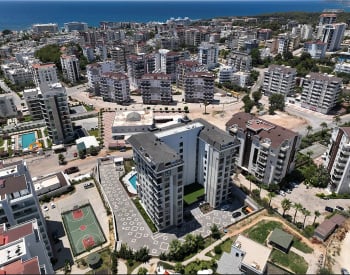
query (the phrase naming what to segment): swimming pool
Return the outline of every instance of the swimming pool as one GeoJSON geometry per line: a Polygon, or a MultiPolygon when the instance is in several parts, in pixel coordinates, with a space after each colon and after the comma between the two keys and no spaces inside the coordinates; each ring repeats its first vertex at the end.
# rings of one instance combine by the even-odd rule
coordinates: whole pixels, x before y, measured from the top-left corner
{"type": "Polygon", "coordinates": [[[36,140],[35,133],[33,132],[29,132],[31,133],[26,133],[21,135],[21,143],[22,149],[28,148],[30,144],[34,143],[36,140]]]}
{"type": "Polygon", "coordinates": [[[137,184],[136,186],[137,179],[137,175],[136,173],[128,179],[131,185],[135,190],[136,193],[137,191],[137,184]]]}

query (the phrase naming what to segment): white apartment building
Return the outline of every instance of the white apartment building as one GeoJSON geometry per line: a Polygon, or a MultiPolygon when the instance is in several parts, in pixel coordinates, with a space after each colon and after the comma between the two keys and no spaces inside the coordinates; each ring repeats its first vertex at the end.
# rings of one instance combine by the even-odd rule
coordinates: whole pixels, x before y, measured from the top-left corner
{"type": "Polygon", "coordinates": [[[300,29],[300,38],[303,40],[308,40],[313,38],[313,30],[312,25],[304,24],[303,24],[300,29]]]}
{"type": "Polygon", "coordinates": [[[52,63],[50,64],[44,64],[34,63],[36,64],[32,64],[31,69],[33,75],[34,81],[34,83],[37,87],[44,84],[51,84],[59,82],[57,74],[57,69],[56,65],[52,63]]]}
{"type": "Polygon", "coordinates": [[[202,42],[198,48],[199,51],[198,56],[198,60],[200,64],[206,66],[209,70],[214,68],[218,66],[219,62],[218,60],[219,52],[219,47],[218,45],[206,42],[202,42]]]}
{"type": "Polygon", "coordinates": [[[268,70],[264,74],[264,80],[262,88],[264,94],[268,96],[275,93],[282,94],[285,96],[293,95],[295,90],[296,76],[296,69],[280,65],[273,65],[275,64],[269,66],[268,70]]]}
{"type": "Polygon", "coordinates": [[[243,88],[247,86],[250,80],[250,73],[248,72],[244,72],[238,71],[240,72],[234,72],[232,75],[232,83],[239,86],[243,88]]]}
{"type": "Polygon", "coordinates": [[[10,63],[4,64],[1,65],[1,69],[3,73],[5,78],[9,80],[12,84],[19,85],[24,85],[29,84],[33,82],[33,77],[31,71],[27,68],[26,68],[22,65],[19,63],[14,62],[10,63]]]}
{"type": "Polygon", "coordinates": [[[316,26],[317,31],[316,36],[317,39],[320,39],[322,36],[322,28],[324,25],[336,23],[337,15],[338,14],[332,13],[324,13],[320,15],[319,20],[318,26],[316,26]]]}
{"type": "Polygon", "coordinates": [[[108,72],[101,75],[100,85],[101,94],[102,98],[106,101],[115,102],[119,104],[124,104],[130,102],[130,86],[128,77],[126,74],[117,72],[108,72]]]}
{"type": "Polygon", "coordinates": [[[330,174],[330,182],[327,189],[331,192],[334,192],[338,194],[350,194],[350,131],[350,127],[337,127],[333,129],[333,130],[326,154],[324,165],[330,174]]]}
{"type": "Polygon", "coordinates": [[[52,84],[46,85],[32,89],[28,89],[24,90],[23,94],[30,113],[34,120],[41,119],[45,119],[46,124],[49,136],[54,144],[60,144],[69,142],[73,140],[74,136],[72,122],[71,122],[67,96],[65,88],[59,83],[52,84]]]}
{"type": "Polygon", "coordinates": [[[214,97],[214,87],[215,75],[211,73],[207,72],[191,72],[185,74],[184,79],[184,90],[185,102],[207,102],[209,103],[213,101],[214,97]]]}
{"type": "Polygon", "coordinates": [[[13,99],[13,95],[9,94],[0,94],[0,117],[5,118],[17,117],[17,109],[13,99]]]}
{"type": "Polygon", "coordinates": [[[304,42],[304,44],[303,51],[309,53],[313,59],[321,59],[325,57],[327,46],[327,44],[321,41],[306,41],[308,42],[304,42]]]}
{"type": "Polygon", "coordinates": [[[68,81],[72,83],[78,82],[80,79],[80,70],[79,59],[74,55],[62,55],[60,58],[62,67],[63,77],[68,81]]]}
{"type": "Polygon", "coordinates": [[[331,75],[316,73],[311,73],[303,79],[302,86],[301,102],[301,106],[308,109],[325,114],[326,114],[336,106],[339,97],[342,89],[342,79],[331,75]]]}
{"type": "Polygon", "coordinates": [[[252,68],[252,60],[251,55],[250,55],[247,53],[235,51],[232,51],[228,59],[228,65],[233,67],[235,71],[239,71],[250,72],[252,68]]]}
{"type": "Polygon", "coordinates": [[[49,23],[47,24],[34,24],[32,25],[32,29],[33,33],[39,34],[46,33],[57,33],[58,31],[58,24],[54,23],[49,23]]]}
{"type": "Polygon", "coordinates": [[[295,165],[296,152],[300,144],[301,138],[298,134],[292,131],[264,120],[260,119],[249,113],[240,112],[233,115],[231,119],[226,124],[226,130],[240,142],[239,152],[237,158],[237,166],[252,174],[263,184],[279,184],[285,176],[293,170],[295,165]]]}
{"type": "Polygon", "coordinates": [[[46,223],[42,213],[40,204],[36,195],[31,176],[25,161],[21,161],[6,163],[2,161],[0,167],[0,224],[4,224],[8,227],[12,227],[36,219],[43,242],[49,257],[52,257],[52,250],[47,232],[46,223]]]}
{"type": "Polygon", "coordinates": [[[224,67],[220,67],[219,74],[219,83],[223,83],[227,82],[231,83],[232,81],[232,76],[235,70],[234,70],[232,66],[222,66],[224,67]]]}
{"type": "Polygon", "coordinates": [[[91,64],[86,65],[86,72],[88,81],[88,85],[94,95],[100,95],[100,81],[102,74],[110,72],[116,72],[116,64],[114,60],[108,60],[104,61],[91,64]]]}
{"type": "Polygon", "coordinates": [[[175,52],[165,49],[159,49],[158,53],[155,54],[155,67],[153,72],[158,73],[165,73],[170,75],[172,80],[172,84],[176,82],[176,75],[177,65],[178,61],[187,59],[189,56],[188,57],[188,52],[175,52]]]}
{"type": "Polygon", "coordinates": [[[84,22],[66,22],[68,23],[64,23],[64,28],[67,33],[74,31],[88,31],[88,24],[84,22]]]}
{"type": "Polygon", "coordinates": [[[334,71],[337,72],[344,73],[348,73],[349,75],[350,71],[350,63],[348,62],[339,62],[335,64],[335,68],[334,71]]]}
{"type": "Polygon", "coordinates": [[[82,47],[83,54],[86,58],[88,62],[92,62],[96,59],[95,54],[94,48],[90,46],[86,46],[82,47]]]}
{"type": "Polygon", "coordinates": [[[209,202],[212,207],[217,207],[227,199],[230,191],[231,176],[234,170],[235,153],[238,146],[234,138],[215,126],[201,119],[197,119],[192,122],[188,121],[164,128],[160,131],[155,131],[133,135],[127,141],[132,145],[138,180],[138,194],[146,210],[159,230],[175,225],[180,225],[183,221],[183,208],[184,186],[197,182],[205,188],[205,201],[209,202]]]}
{"type": "Polygon", "coordinates": [[[45,247],[44,241],[40,232],[40,228],[38,225],[38,221],[36,219],[16,225],[9,228],[4,224],[0,224],[0,234],[2,241],[0,248],[0,261],[1,271],[5,274],[54,274],[50,258],[45,247]]]}
{"type": "Polygon", "coordinates": [[[154,73],[152,74],[146,74],[142,76],[140,84],[140,89],[144,105],[145,104],[170,104],[173,100],[172,95],[171,76],[163,73],[154,73]]]}
{"type": "Polygon", "coordinates": [[[115,60],[115,61],[118,65],[119,63],[125,72],[126,69],[126,58],[125,49],[121,47],[113,47],[110,51],[111,59],[115,60]]]}
{"type": "Polygon", "coordinates": [[[330,24],[322,25],[320,28],[320,34],[319,39],[323,42],[327,44],[327,51],[331,51],[330,52],[334,51],[339,50],[344,37],[344,35],[347,25],[346,23],[336,23],[334,24],[330,24]]]}

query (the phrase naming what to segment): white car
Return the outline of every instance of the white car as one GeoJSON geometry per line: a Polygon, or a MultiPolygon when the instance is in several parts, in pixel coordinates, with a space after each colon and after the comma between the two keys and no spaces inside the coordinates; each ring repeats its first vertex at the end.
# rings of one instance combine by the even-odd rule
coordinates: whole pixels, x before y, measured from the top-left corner
{"type": "Polygon", "coordinates": [[[280,190],[279,193],[281,196],[286,196],[286,193],[282,190],[280,190]]]}
{"type": "Polygon", "coordinates": [[[56,207],[55,203],[52,202],[51,204],[51,208],[54,209],[56,207]]]}
{"type": "Polygon", "coordinates": [[[44,205],[46,206],[43,206],[43,210],[46,211],[50,210],[49,209],[48,206],[44,205]]]}

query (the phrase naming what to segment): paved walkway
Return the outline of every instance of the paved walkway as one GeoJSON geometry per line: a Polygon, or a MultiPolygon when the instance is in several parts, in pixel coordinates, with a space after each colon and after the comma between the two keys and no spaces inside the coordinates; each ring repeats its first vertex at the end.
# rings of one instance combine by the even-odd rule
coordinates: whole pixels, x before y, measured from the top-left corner
{"type": "Polygon", "coordinates": [[[127,267],[125,263],[125,260],[119,258],[118,261],[118,269],[117,273],[120,274],[128,274],[127,269],[127,267]]]}

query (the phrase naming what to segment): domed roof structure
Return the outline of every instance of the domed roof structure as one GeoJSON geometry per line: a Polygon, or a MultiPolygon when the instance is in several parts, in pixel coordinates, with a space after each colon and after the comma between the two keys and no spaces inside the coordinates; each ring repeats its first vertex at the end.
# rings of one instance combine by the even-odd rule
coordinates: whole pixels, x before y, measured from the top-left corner
{"type": "Polygon", "coordinates": [[[141,115],[137,112],[129,112],[131,113],[127,114],[126,119],[128,121],[141,121],[141,115]]]}

